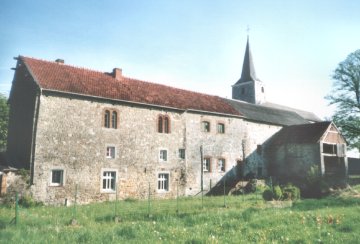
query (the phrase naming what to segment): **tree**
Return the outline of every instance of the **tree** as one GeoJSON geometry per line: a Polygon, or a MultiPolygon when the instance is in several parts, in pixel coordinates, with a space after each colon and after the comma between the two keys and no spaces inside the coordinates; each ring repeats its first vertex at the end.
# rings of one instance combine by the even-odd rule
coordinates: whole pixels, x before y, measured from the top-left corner
{"type": "Polygon", "coordinates": [[[333,73],[332,78],[334,79],[333,88],[330,95],[326,96],[330,103],[336,105],[336,109],[332,119],[346,138],[350,148],[357,148],[360,152],[360,49],[348,55],[346,59],[340,63],[333,73]]]}
{"type": "Polygon", "coordinates": [[[0,152],[6,150],[7,136],[8,126],[9,108],[7,103],[7,99],[4,95],[0,93],[0,152]]]}

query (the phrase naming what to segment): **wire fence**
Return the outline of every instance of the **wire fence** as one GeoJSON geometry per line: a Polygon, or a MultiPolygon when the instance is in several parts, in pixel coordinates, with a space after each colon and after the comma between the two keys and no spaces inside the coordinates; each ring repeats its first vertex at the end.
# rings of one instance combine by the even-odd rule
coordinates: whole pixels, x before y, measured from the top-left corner
{"type": "MultiPolygon", "coordinates": [[[[116,189],[116,199],[113,201],[83,205],[79,205],[78,200],[79,196],[78,185],[75,186],[71,206],[45,207],[51,209],[55,209],[55,214],[51,212],[52,221],[57,222],[63,222],[64,219],[69,220],[67,224],[76,225],[82,222],[91,219],[98,221],[113,221],[117,222],[138,219],[155,219],[161,216],[176,216],[191,215],[205,213],[212,210],[224,208],[240,209],[252,204],[262,201],[261,190],[257,189],[255,184],[255,191],[251,194],[243,194],[235,196],[229,195],[225,184],[223,184],[223,190],[221,195],[213,196],[207,196],[204,191],[196,196],[179,196],[179,186],[177,186],[176,193],[176,197],[172,199],[166,199],[160,198],[149,185],[146,199],[139,200],[133,199],[129,199],[119,200],[118,189],[116,189]]],[[[26,224],[30,224],[36,211],[33,207],[28,208],[20,202],[19,194],[16,192],[14,206],[9,209],[13,209],[13,217],[8,223],[18,225],[19,223],[26,224]]],[[[48,220],[48,214],[43,217],[48,220]]]]}

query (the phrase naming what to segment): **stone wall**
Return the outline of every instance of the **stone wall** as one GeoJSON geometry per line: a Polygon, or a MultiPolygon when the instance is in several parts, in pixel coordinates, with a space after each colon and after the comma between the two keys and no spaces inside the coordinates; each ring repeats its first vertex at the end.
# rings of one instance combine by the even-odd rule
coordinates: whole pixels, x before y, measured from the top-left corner
{"type": "Polygon", "coordinates": [[[58,95],[47,94],[41,96],[36,140],[33,184],[31,188],[34,198],[49,204],[58,204],[71,203],[75,197],[77,191],[77,202],[84,203],[96,201],[114,200],[116,196],[115,192],[105,194],[102,190],[102,171],[115,171],[117,176],[116,183],[119,199],[132,198],[147,198],[149,186],[152,197],[163,198],[171,198],[177,195],[195,195],[199,193],[201,188],[201,161],[200,146],[203,146],[203,156],[211,158],[211,170],[203,174],[204,189],[207,190],[223,179],[236,179],[239,175],[236,169],[237,161],[246,161],[245,173],[252,172],[258,172],[258,167],[262,168],[262,175],[266,174],[262,153],[257,153],[257,146],[262,144],[281,127],[250,122],[236,117],[164,109],[147,106],[137,106],[129,104],[113,103],[97,100],[90,100],[58,95]],[[118,115],[118,129],[103,127],[104,113],[106,109],[117,111],[118,115]],[[171,122],[171,133],[157,133],[158,115],[168,115],[171,122]],[[158,179],[159,173],[169,174],[169,191],[162,192],[158,191],[158,179]],[[55,186],[51,184],[51,170],[63,170],[63,181],[61,186],[55,186]],[[106,157],[106,146],[114,146],[116,150],[116,155],[114,159],[106,157]],[[211,127],[210,132],[203,132],[201,128],[202,121],[209,121],[211,127]],[[168,162],[162,162],[159,157],[160,150],[167,150],[168,162]],[[220,172],[217,161],[221,158],[225,160],[225,172],[220,172]],[[217,133],[217,123],[225,124],[225,133],[217,133]],[[178,149],[185,149],[185,159],[180,158],[178,149]]]}

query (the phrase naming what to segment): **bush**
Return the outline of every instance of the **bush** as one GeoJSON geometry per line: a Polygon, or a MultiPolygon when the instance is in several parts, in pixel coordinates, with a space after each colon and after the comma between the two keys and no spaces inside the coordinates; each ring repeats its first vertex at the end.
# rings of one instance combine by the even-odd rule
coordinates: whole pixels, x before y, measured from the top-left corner
{"type": "Polygon", "coordinates": [[[249,181],[246,185],[244,189],[245,193],[254,193],[256,192],[257,184],[257,180],[255,179],[253,179],[249,181]]]}
{"type": "Polygon", "coordinates": [[[273,200],[273,191],[271,189],[267,189],[263,192],[262,196],[265,201],[269,201],[273,200]]]}
{"type": "Polygon", "coordinates": [[[280,186],[279,187],[278,185],[274,187],[273,196],[275,200],[280,200],[282,198],[283,194],[281,189],[280,186]]]}
{"type": "Polygon", "coordinates": [[[296,200],[300,199],[300,189],[297,187],[291,184],[289,184],[282,188],[283,198],[285,200],[296,200]]]}

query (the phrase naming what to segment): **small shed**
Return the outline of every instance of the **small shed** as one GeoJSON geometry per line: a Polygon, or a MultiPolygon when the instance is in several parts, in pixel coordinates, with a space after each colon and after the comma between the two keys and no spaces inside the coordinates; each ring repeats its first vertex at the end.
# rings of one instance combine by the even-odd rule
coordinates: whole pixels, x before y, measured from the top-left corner
{"type": "Polygon", "coordinates": [[[305,179],[309,171],[312,166],[317,166],[322,176],[344,178],[347,176],[348,168],[346,153],[346,141],[333,122],[322,122],[288,126],[283,128],[271,138],[266,144],[267,163],[269,175],[285,181],[295,182],[300,181],[305,179]]]}

